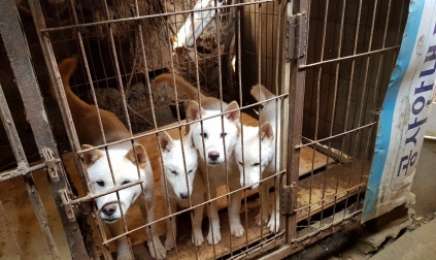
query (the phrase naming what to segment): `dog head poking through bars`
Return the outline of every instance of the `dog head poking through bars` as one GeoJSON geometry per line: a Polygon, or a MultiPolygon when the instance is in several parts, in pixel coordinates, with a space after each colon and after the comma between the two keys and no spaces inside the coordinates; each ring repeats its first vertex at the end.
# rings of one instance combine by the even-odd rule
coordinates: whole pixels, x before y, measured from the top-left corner
{"type": "Polygon", "coordinates": [[[228,161],[230,160],[233,150],[239,136],[240,127],[239,126],[239,119],[240,113],[238,104],[234,101],[227,105],[223,103],[224,108],[223,110],[224,116],[216,116],[220,114],[220,110],[205,110],[196,101],[190,101],[186,113],[187,120],[190,121],[198,120],[201,118],[208,118],[201,122],[197,122],[192,125],[192,139],[194,146],[198,151],[202,160],[206,161],[208,165],[217,165],[223,163],[226,155],[228,161]],[[207,117],[215,116],[212,118],[207,117]]]}
{"type": "MultiPolygon", "coordinates": [[[[139,144],[132,144],[129,142],[125,142],[114,145],[108,147],[107,151],[97,149],[88,151],[80,155],[82,161],[87,169],[87,173],[91,184],[92,192],[96,194],[108,191],[108,190],[140,180],[142,181],[142,188],[147,189],[146,185],[151,182],[146,180],[147,172],[152,172],[151,167],[145,150],[143,146],[139,144]]],[[[122,214],[125,215],[130,206],[138,197],[142,192],[141,185],[138,184],[128,188],[99,197],[95,199],[100,216],[105,222],[110,223],[114,222],[121,218],[122,214]]],[[[93,148],[92,146],[84,144],[81,149],[93,148]]]]}
{"type": "Polygon", "coordinates": [[[198,165],[198,155],[192,143],[190,133],[181,139],[172,139],[170,135],[166,132],[164,132],[159,135],[159,143],[162,155],[163,171],[166,177],[166,179],[170,185],[175,195],[179,199],[185,199],[192,195],[193,188],[193,183],[196,173],[198,165]],[[184,169],[186,164],[186,170],[184,169]]]}
{"type": "Polygon", "coordinates": [[[252,127],[244,126],[243,129],[244,132],[243,136],[243,140],[238,142],[235,147],[235,155],[240,172],[240,180],[241,186],[248,186],[252,188],[257,188],[261,179],[262,174],[273,158],[274,152],[274,136],[273,129],[270,123],[267,122],[259,127],[252,127]]]}
{"type": "MultiPolygon", "coordinates": [[[[280,107],[281,103],[280,98],[276,100],[271,100],[263,104],[263,107],[259,115],[260,119],[260,127],[255,127],[243,126],[243,138],[239,139],[235,147],[235,157],[237,161],[240,172],[240,182],[242,186],[248,186],[252,188],[257,188],[264,172],[267,168],[270,173],[277,171],[271,164],[276,154],[276,143],[275,136],[276,130],[280,130],[278,126],[280,115],[280,107]]],[[[263,86],[259,84],[252,87],[251,92],[250,92],[257,101],[262,101],[277,97],[263,86]]]]}

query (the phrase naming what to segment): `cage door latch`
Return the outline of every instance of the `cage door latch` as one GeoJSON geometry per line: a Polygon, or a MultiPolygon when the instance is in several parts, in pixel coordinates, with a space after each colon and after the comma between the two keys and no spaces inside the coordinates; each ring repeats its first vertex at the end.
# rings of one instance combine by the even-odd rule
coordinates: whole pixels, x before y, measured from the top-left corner
{"type": "Polygon", "coordinates": [[[63,206],[65,210],[69,221],[72,222],[76,221],[73,206],[71,203],[71,195],[72,195],[69,190],[64,189],[59,191],[62,202],[62,206],[63,206]]]}
{"type": "Polygon", "coordinates": [[[306,13],[302,12],[292,16],[287,19],[286,24],[286,59],[288,60],[297,59],[305,56],[306,51],[307,37],[307,22],[306,13]]]}
{"type": "Polygon", "coordinates": [[[57,167],[57,163],[61,162],[60,161],[60,160],[55,158],[51,149],[46,147],[42,149],[42,151],[43,157],[46,164],[51,181],[55,182],[59,182],[60,179],[57,167]]]}
{"type": "Polygon", "coordinates": [[[290,185],[286,186],[283,187],[281,199],[281,211],[283,215],[292,215],[294,212],[295,205],[294,205],[297,200],[296,195],[297,195],[296,190],[296,184],[295,182],[290,185]]]}

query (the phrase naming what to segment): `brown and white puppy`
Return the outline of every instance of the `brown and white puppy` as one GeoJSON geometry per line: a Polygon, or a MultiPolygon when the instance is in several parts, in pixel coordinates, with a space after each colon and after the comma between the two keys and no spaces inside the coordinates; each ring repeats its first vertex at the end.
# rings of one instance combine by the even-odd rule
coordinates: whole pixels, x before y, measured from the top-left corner
{"type": "MultiPolygon", "coordinates": [[[[239,179],[239,170],[232,154],[240,132],[240,125],[239,121],[240,113],[238,104],[234,101],[229,104],[222,102],[216,98],[208,97],[198,92],[196,88],[182,78],[177,76],[173,79],[172,74],[161,74],[154,80],[153,84],[157,84],[165,82],[172,84],[175,82],[177,89],[188,95],[190,99],[194,100],[201,99],[201,106],[195,101],[191,101],[187,109],[186,114],[187,121],[196,121],[201,118],[203,122],[196,122],[191,125],[192,139],[194,146],[200,155],[199,166],[203,179],[208,181],[210,189],[208,190],[206,195],[212,199],[216,197],[216,189],[221,186],[229,184],[229,190],[233,191],[241,187],[239,179]],[[220,117],[222,105],[224,116],[220,117]]],[[[236,192],[231,195],[231,201],[229,207],[231,233],[237,237],[244,235],[244,230],[240,220],[240,211],[242,192],[236,192]]],[[[220,227],[220,222],[216,203],[216,199],[210,203],[209,218],[209,231],[207,238],[209,244],[216,244],[221,240],[220,227]]]]}
{"type": "MultiPolygon", "coordinates": [[[[154,221],[155,211],[155,199],[153,191],[153,174],[145,148],[139,143],[127,141],[107,147],[107,152],[103,149],[93,149],[94,146],[103,144],[98,117],[100,116],[107,143],[131,137],[130,133],[122,122],[111,112],[101,109],[97,110],[96,106],[87,104],[72,92],[69,83],[70,78],[77,66],[78,58],[68,58],[58,64],[66,96],[73,120],[82,148],[88,150],[79,156],[86,168],[93,194],[97,194],[125,185],[131,182],[140,181],[140,184],[96,198],[95,200],[100,216],[109,226],[112,236],[117,236],[123,233],[123,222],[119,219],[126,214],[131,204],[137,201],[148,223],[154,221]]],[[[166,257],[166,250],[159,238],[154,231],[154,227],[146,229],[148,247],[153,258],[162,259],[166,257]]],[[[117,259],[133,259],[126,236],[123,236],[115,241],[117,252],[117,259]]]]}

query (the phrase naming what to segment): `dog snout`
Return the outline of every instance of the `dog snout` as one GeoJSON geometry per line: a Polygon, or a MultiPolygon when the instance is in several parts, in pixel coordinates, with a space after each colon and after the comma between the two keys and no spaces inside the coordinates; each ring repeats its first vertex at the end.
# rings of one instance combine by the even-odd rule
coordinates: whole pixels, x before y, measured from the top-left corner
{"type": "Polygon", "coordinates": [[[209,159],[213,160],[214,161],[215,161],[219,158],[220,154],[218,152],[214,151],[215,152],[209,152],[208,155],[209,159]]]}
{"type": "Polygon", "coordinates": [[[113,215],[117,210],[117,204],[113,203],[109,204],[108,204],[104,206],[103,205],[102,212],[109,217],[113,215]]]}
{"type": "Polygon", "coordinates": [[[182,192],[178,195],[180,195],[180,198],[185,199],[189,197],[188,193],[186,192],[182,192]]]}

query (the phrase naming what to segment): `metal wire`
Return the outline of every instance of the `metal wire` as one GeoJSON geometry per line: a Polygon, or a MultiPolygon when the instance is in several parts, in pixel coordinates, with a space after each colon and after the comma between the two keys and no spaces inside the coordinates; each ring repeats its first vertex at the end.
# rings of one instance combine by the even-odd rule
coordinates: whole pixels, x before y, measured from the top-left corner
{"type": "MultiPolygon", "coordinates": [[[[307,13],[307,18],[311,19],[310,10],[323,10],[323,15],[317,23],[309,24],[308,30],[316,32],[317,42],[310,40],[308,55],[292,61],[293,71],[291,75],[282,75],[284,35],[285,13],[293,5],[285,1],[269,0],[245,1],[229,1],[221,6],[214,0],[214,6],[190,11],[195,1],[183,2],[183,10],[177,10],[175,2],[160,1],[163,13],[141,14],[139,3],[135,0],[127,17],[113,18],[111,7],[108,2],[103,1],[103,20],[88,22],[85,13],[73,0],[64,8],[56,6],[58,12],[69,12],[71,23],[67,25],[58,18],[55,23],[57,27],[37,26],[44,40],[45,55],[52,59],[49,67],[56,66],[51,45],[57,41],[66,43],[68,32],[75,36],[84,64],[84,72],[98,116],[98,121],[103,143],[92,148],[80,150],[73,123],[67,123],[67,133],[76,156],[95,149],[105,149],[114,185],[115,179],[108,153],[108,147],[127,141],[132,143],[140,137],[155,136],[156,140],[160,132],[177,129],[182,139],[182,128],[200,122],[202,130],[207,119],[221,117],[221,131],[224,131],[223,114],[223,103],[228,90],[233,84],[238,87],[240,110],[252,108],[268,102],[276,102],[276,112],[280,113],[279,100],[290,100],[289,107],[294,108],[289,115],[288,161],[286,169],[277,166],[282,158],[277,157],[273,163],[282,170],[268,177],[262,176],[259,185],[266,185],[273,180],[280,180],[272,193],[274,202],[280,195],[284,174],[288,175],[287,186],[299,187],[298,164],[301,149],[311,147],[312,158],[325,151],[319,148],[323,142],[328,152],[338,151],[340,157],[360,158],[362,153],[370,157],[377,117],[365,115],[379,103],[384,90],[377,90],[387,77],[381,64],[399,49],[400,33],[399,28],[389,28],[389,20],[392,13],[392,0],[387,4],[387,16],[380,48],[374,49],[374,34],[376,17],[381,15],[379,1],[375,0],[373,10],[368,9],[368,16],[372,11],[371,28],[366,28],[361,19],[365,5],[364,1],[354,2],[343,0],[339,10],[339,2],[328,0],[322,3],[324,9],[315,1],[295,1],[295,10],[307,13]],[[178,74],[182,67],[192,73],[200,94],[200,83],[214,80],[208,72],[207,61],[212,60],[217,77],[216,81],[221,113],[211,117],[204,117],[189,123],[182,121],[177,88],[174,86],[176,119],[177,124],[158,128],[159,119],[150,78],[150,58],[145,54],[148,47],[145,22],[153,19],[160,19],[165,38],[158,41],[160,57],[169,54],[169,64],[164,64],[163,58],[160,65],[170,70],[173,75],[178,74]],[[176,52],[171,48],[179,17],[194,19],[194,12],[214,11],[216,53],[210,54],[200,50],[195,38],[192,47],[185,48],[192,54],[187,60],[175,60],[176,52]],[[110,89],[110,80],[114,80],[119,90],[123,113],[130,136],[121,140],[110,140],[104,131],[99,109],[96,87],[102,82],[110,89]],[[145,104],[140,104],[142,111],[132,111],[126,99],[132,81],[136,76],[136,66],[140,66],[147,85],[153,129],[145,133],[134,134],[139,125],[137,118],[148,112],[145,104]],[[243,58],[245,54],[253,56],[257,83],[265,83],[277,97],[246,105],[243,95],[245,87],[243,58]],[[217,12],[229,12],[228,16],[235,19],[236,55],[236,83],[225,79],[224,56],[230,56],[232,52],[222,51],[220,39],[224,14],[217,12]],[[133,38],[128,40],[133,61],[130,65],[123,55],[123,44],[114,27],[122,24],[128,35],[135,34],[133,38]],[[254,51],[246,50],[242,43],[245,28],[243,22],[244,15],[252,19],[254,51]],[[312,85],[306,85],[306,104],[308,113],[302,113],[306,71],[315,75],[312,85]],[[310,124],[311,141],[302,144],[296,141],[306,138],[301,135],[301,123],[310,124]],[[396,43],[390,47],[386,44],[388,31],[398,29],[396,43]],[[375,63],[377,55],[381,56],[373,84],[370,72],[371,62],[375,63]],[[359,68],[363,75],[363,89],[359,92],[355,87],[359,68]],[[346,21],[346,11],[354,7],[358,13],[352,22],[346,21]],[[97,38],[98,54],[90,56],[91,42],[97,38]],[[104,55],[109,55],[114,74],[104,66],[104,55]],[[345,33],[345,26],[355,26],[352,40],[347,41],[350,34],[345,33]],[[282,83],[292,81],[291,94],[280,90],[290,88],[282,83]],[[362,40],[362,33],[370,38],[367,43],[362,40]],[[99,63],[103,64],[102,69],[103,79],[99,74],[99,63]],[[59,32],[62,39],[49,38],[59,32]],[[325,89],[332,93],[324,98],[325,89]],[[334,25],[334,35],[328,34],[334,25]],[[107,38],[107,50],[102,39],[107,38]],[[359,61],[366,63],[358,68],[359,61]],[[276,34],[270,41],[270,33],[276,34]],[[355,99],[358,92],[363,94],[355,99]],[[173,11],[166,9],[172,5],[173,11]],[[310,119],[314,114],[314,123],[310,119]],[[134,114],[131,119],[129,111],[134,114]]],[[[189,198],[190,208],[172,212],[129,231],[124,212],[120,212],[124,221],[125,233],[107,238],[101,218],[95,217],[104,256],[110,258],[108,244],[126,235],[131,254],[134,254],[129,236],[138,230],[151,228],[159,222],[191,211],[190,218],[193,222],[192,210],[225,198],[231,204],[231,198],[239,192],[244,193],[245,240],[242,246],[229,234],[230,243],[226,253],[228,257],[238,259],[269,250],[272,243],[278,245],[284,242],[283,235],[288,242],[301,243],[305,239],[334,225],[323,223],[329,216],[324,214],[327,208],[333,207],[332,219],[335,225],[350,218],[345,214],[335,221],[337,205],[345,200],[345,209],[351,207],[351,197],[357,194],[357,201],[359,201],[366,174],[364,167],[355,170],[360,174],[360,182],[352,187],[350,174],[344,191],[338,172],[335,176],[334,195],[327,194],[327,175],[323,176],[320,200],[314,198],[314,180],[320,171],[312,159],[309,177],[309,203],[302,205],[298,201],[291,205],[294,216],[288,216],[285,230],[273,235],[264,233],[265,226],[260,227],[259,243],[255,245],[249,241],[249,219],[246,186],[230,191],[229,168],[225,170],[228,193],[212,197],[211,173],[206,171],[207,200],[195,206],[189,198]],[[304,214],[309,227],[315,220],[314,215],[320,211],[320,227],[314,227],[315,231],[296,239],[298,214],[304,214]],[[322,209],[315,209],[320,203],[322,209]]],[[[118,191],[140,184],[143,192],[142,181],[135,181],[97,194],[91,194],[69,201],[69,205],[76,205],[115,192],[120,201],[118,191]]],[[[32,167],[26,166],[25,171],[14,170],[2,173],[0,182],[24,175],[46,164],[32,167]]],[[[72,119],[63,89],[58,93],[65,122],[72,119]]],[[[278,125],[276,125],[275,142],[277,155],[279,144],[288,134],[282,132],[283,138],[278,136],[278,125]]],[[[182,247],[175,240],[175,258],[181,257],[182,247]]],[[[164,192],[169,200],[169,189],[162,165],[161,170],[165,183],[164,192]]],[[[219,245],[213,245],[213,258],[222,256],[218,249],[219,245]]],[[[182,144],[182,154],[185,174],[187,170],[184,144],[182,144]]],[[[194,247],[196,260],[200,258],[201,251],[194,247]]],[[[197,30],[192,22],[191,30],[194,36],[197,30]]],[[[84,178],[90,191],[89,180],[85,174],[84,178]]],[[[403,3],[400,17],[405,17],[403,3]]],[[[224,154],[225,164],[229,164],[227,154],[224,154]]],[[[93,15],[98,11],[90,4],[93,15]]],[[[208,26],[202,25],[201,31],[206,31],[208,26]]],[[[226,215],[230,221],[231,213],[229,209],[226,215]]],[[[172,233],[174,241],[177,235],[173,229],[172,233]]],[[[259,144],[260,157],[264,156],[259,144]]],[[[278,210],[273,203],[273,213],[278,210]]],[[[359,212],[357,206],[352,216],[359,212]]],[[[207,151],[203,140],[203,152],[207,151]]],[[[188,180],[186,175],[186,184],[189,192],[188,180]]],[[[331,160],[326,157],[326,166],[331,160]]],[[[42,9],[41,14],[50,11],[42,9]]],[[[223,146],[227,145],[223,137],[223,146]]],[[[261,216],[263,209],[261,200],[261,216]]],[[[83,83],[77,82],[76,87],[83,83]]],[[[243,141],[243,129],[241,135],[243,141]]]]}

